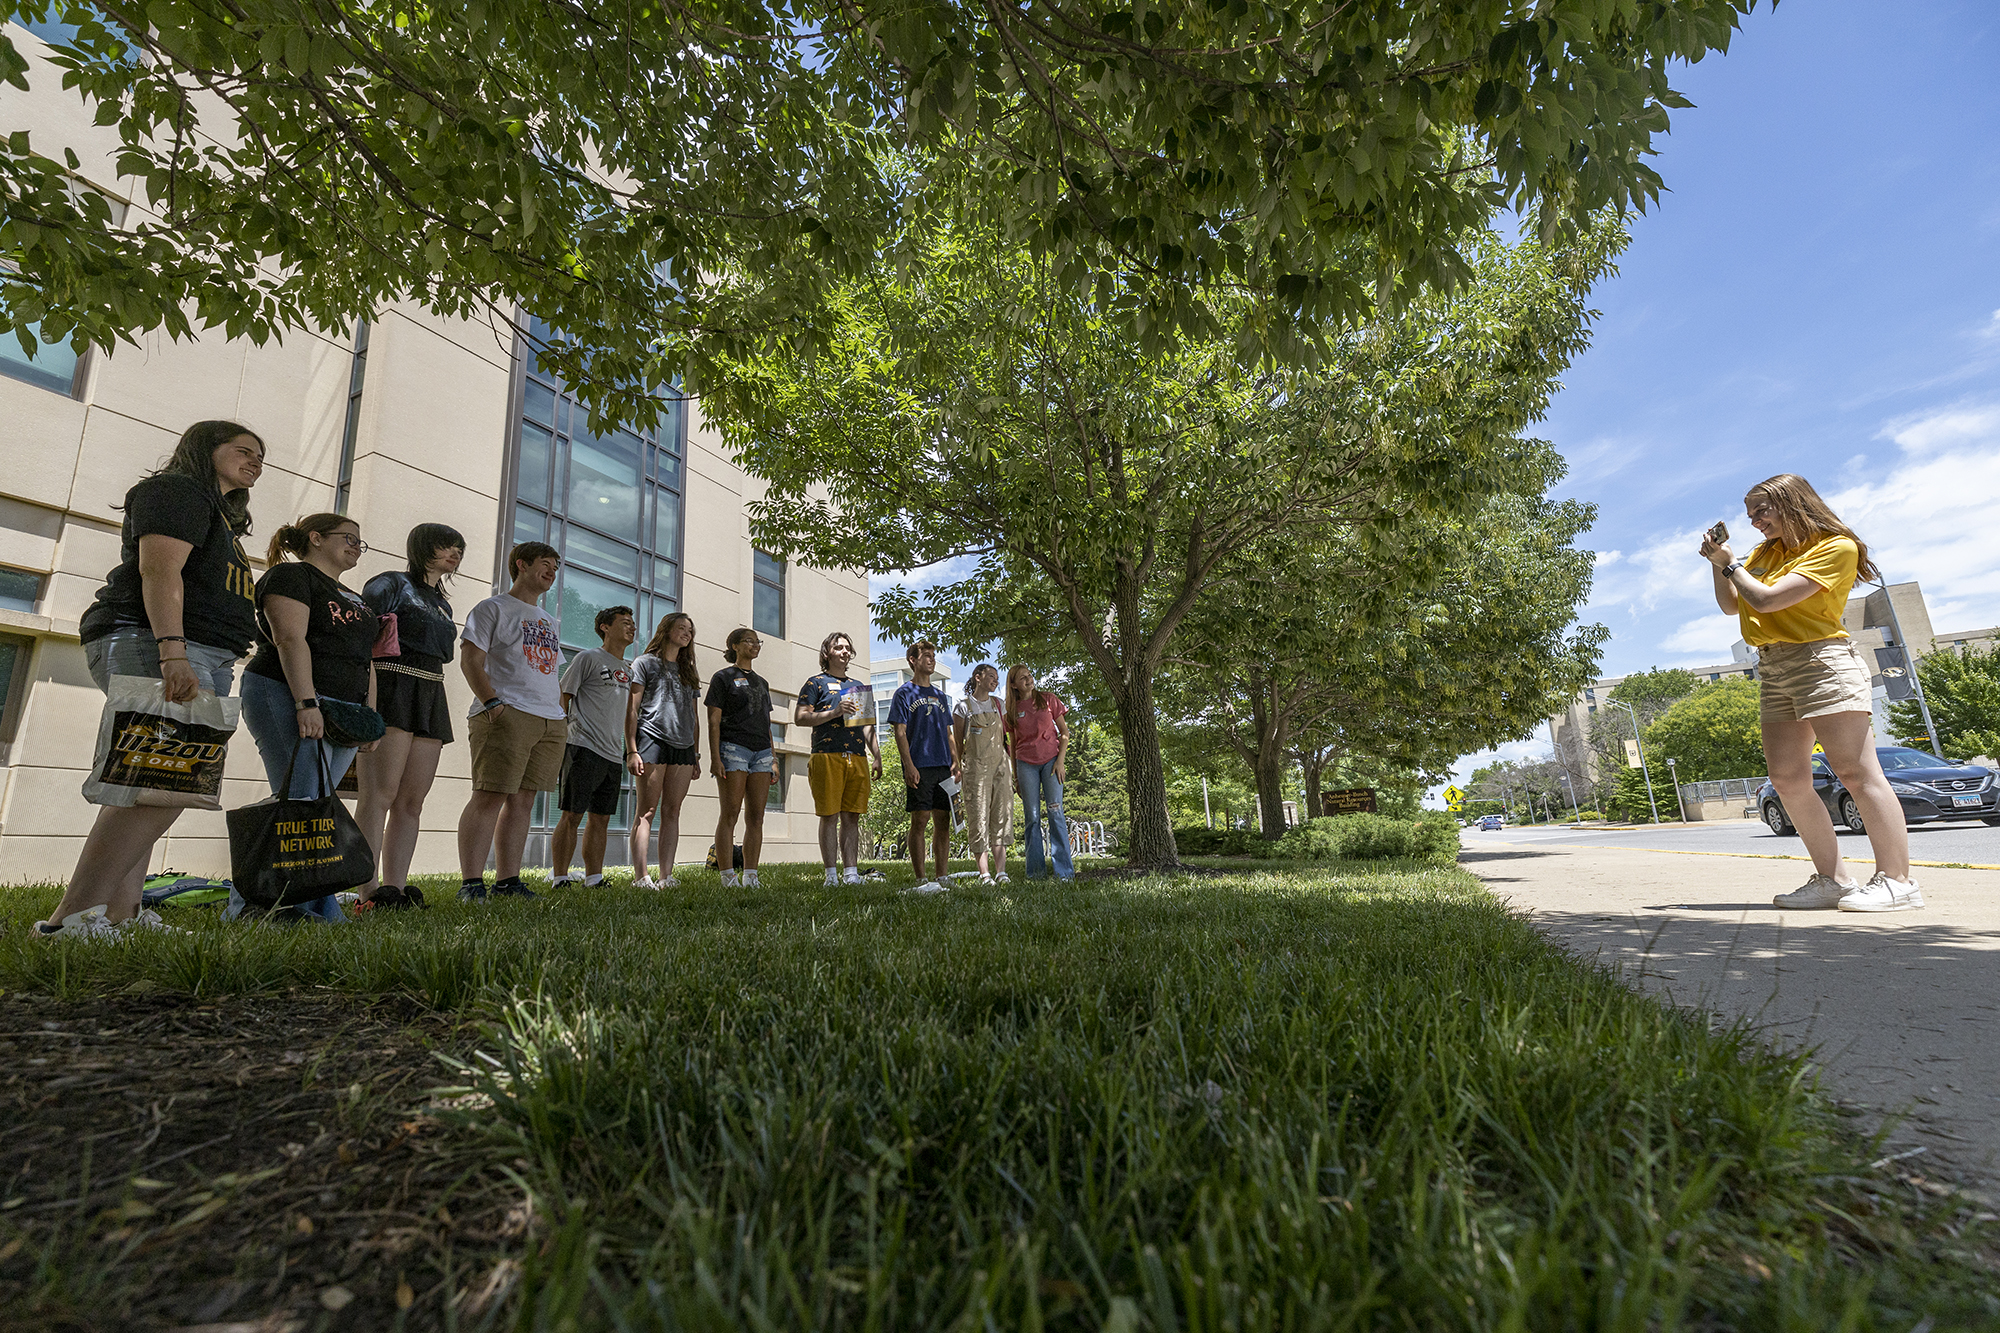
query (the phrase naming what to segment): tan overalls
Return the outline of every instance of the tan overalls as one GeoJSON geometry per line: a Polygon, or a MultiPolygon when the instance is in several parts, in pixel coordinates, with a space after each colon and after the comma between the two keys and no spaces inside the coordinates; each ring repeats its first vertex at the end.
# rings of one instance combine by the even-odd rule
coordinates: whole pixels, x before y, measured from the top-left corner
{"type": "MultiPolygon", "coordinates": [[[[1009,760],[1003,744],[1003,717],[996,698],[994,710],[967,714],[962,760],[964,813],[971,855],[1002,857],[1011,842],[1011,826],[1014,795],[1009,760]]],[[[967,698],[968,707],[978,701],[967,698]]]]}

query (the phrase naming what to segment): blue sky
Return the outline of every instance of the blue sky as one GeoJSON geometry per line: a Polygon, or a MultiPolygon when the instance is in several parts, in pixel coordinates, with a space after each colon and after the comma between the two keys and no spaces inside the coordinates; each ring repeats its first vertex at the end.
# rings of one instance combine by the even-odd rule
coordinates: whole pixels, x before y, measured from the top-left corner
{"type": "MultiPolygon", "coordinates": [[[[1921,581],[1939,631],[2000,624],[2000,194],[2000,7],[1991,0],[1794,0],[1749,16],[1729,55],[1674,69],[1674,84],[1697,105],[1679,112],[1655,162],[1669,188],[1658,209],[1633,221],[1633,243],[1593,300],[1603,316],[1541,430],[1571,463],[1559,494],[1595,501],[1601,513],[1586,542],[1600,557],[1587,618],[1610,627],[1604,672],[1727,661],[1735,622],[1714,612],[1695,534],[1719,517],[1746,533],[1740,499],[1748,485],[1779,470],[1803,473],[1871,543],[1892,579],[1921,581]]],[[[1508,758],[1547,753],[1547,735],[1501,748],[1508,758]]],[[[1460,777],[1492,753],[1462,760],[1460,777]]]]}

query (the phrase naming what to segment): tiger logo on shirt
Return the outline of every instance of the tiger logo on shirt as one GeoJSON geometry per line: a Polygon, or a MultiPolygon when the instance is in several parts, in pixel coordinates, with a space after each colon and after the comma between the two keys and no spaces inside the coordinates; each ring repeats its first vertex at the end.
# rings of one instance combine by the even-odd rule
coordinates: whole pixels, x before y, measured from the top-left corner
{"type": "Polygon", "coordinates": [[[547,675],[555,673],[560,659],[560,645],[557,633],[552,623],[547,620],[522,622],[522,652],[528,663],[541,673],[547,675]]]}

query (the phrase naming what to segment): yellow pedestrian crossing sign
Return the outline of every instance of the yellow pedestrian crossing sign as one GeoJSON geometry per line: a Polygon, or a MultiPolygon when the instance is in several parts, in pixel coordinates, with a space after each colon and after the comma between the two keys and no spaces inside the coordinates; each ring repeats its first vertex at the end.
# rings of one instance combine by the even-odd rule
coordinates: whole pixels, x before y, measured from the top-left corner
{"type": "Polygon", "coordinates": [[[1454,785],[1446,788],[1443,794],[1448,810],[1457,811],[1462,808],[1464,800],[1464,792],[1454,785]]]}

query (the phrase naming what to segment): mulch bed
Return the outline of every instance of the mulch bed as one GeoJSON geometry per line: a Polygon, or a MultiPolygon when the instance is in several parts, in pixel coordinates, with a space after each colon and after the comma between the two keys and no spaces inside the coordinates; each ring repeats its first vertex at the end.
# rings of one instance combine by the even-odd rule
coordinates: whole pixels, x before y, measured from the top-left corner
{"type": "Polygon", "coordinates": [[[17,1333],[191,1329],[236,1333],[443,1327],[449,1303],[460,1327],[476,1327],[499,1310],[534,1219],[526,1202],[493,1161],[424,1113],[428,1089],[456,1081],[437,1054],[470,1050],[476,1036],[462,1019],[434,1013],[409,1000],[311,992],[208,1000],[130,995],[76,1002],[26,995],[0,998],[0,1328],[17,1333]]]}

